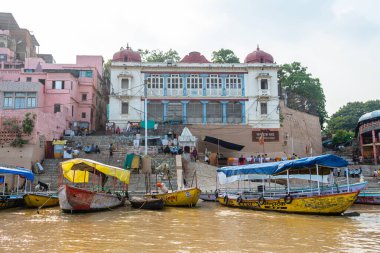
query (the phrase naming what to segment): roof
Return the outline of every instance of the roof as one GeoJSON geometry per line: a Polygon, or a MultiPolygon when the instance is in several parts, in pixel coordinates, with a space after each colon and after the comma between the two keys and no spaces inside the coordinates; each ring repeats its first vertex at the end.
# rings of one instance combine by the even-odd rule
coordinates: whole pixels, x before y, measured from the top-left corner
{"type": "Polygon", "coordinates": [[[131,62],[141,62],[141,58],[140,53],[134,51],[130,48],[128,47],[125,49],[121,48],[120,51],[116,52],[113,56],[113,57],[112,61],[131,62]]]}
{"type": "Polygon", "coordinates": [[[224,167],[217,170],[219,182],[228,183],[233,182],[239,180],[250,179],[250,175],[277,175],[282,172],[289,170],[300,170],[313,167],[316,165],[332,168],[341,167],[346,167],[348,164],[348,162],[342,158],[331,154],[321,155],[322,156],[307,157],[299,159],[276,162],[244,165],[240,166],[236,166],[224,167]]]}
{"type": "Polygon", "coordinates": [[[12,13],[4,13],[0,12],[0,29],[5,30],[13,30],[20,29],[19,25],[17,23],[12,13]]]}
{"type": "Polygon", "coordinates": [[[35,180],[34,179],[34,175],[31,171],[24,168],[19,167],[15,168],[11,168],[0,166],[0,174],[9,174],[22,176],[31,181],[35,180]]]}
{"type": "Polygon", "coordinates": [[[115,177],[122,182],[129,184],[130,176],[130,171],[120,168],[108,165],[91,160],[87,159],[76,158],[61,162],[61,165],[64,177],[71,182],[76,183],[85,183],[89,181],[89,172],[91,168],[96,170],[109,176],[115,177]]]}
{"type": "Polygon", "coordinates": [[[210,63],[201,53],[197,52],[191,52],[183,58],[180,62],[181,63],[210,63]]]}
{"type": "Polygon", "coordinates": [[[380,110],[376,110],[371,112],[370,112],[363,115],[359,118],[358,123],[360,123],[360,122],[369,120],[374,119],[380,119],[380,110]]]}
{"type": "Polygon", "coordinates": [[[257,46],[257,50],[247,55],[244,61],[246,63],[273,63],[274,61],[272,55],[269,54],[264,51],[260,50],[259,46],[257,46]]]}

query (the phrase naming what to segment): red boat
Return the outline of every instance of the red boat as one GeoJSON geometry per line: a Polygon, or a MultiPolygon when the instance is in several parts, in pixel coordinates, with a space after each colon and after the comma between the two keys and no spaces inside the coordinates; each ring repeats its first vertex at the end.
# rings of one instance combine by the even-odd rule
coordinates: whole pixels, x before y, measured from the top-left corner
{"type": "Polygon", "coordinates": [[[61,168],[60,185],[58,191],[58,195],[60,207],[63,211],[71,213],[76,212],[86,212],[108,210],[124,205],[129,182],[130,172],[126,170],[96,162],[91,160],[78,158],[65,161],[59,164],[61,168]],[[112,176],[114,180],[109,180],[112,176]]]}

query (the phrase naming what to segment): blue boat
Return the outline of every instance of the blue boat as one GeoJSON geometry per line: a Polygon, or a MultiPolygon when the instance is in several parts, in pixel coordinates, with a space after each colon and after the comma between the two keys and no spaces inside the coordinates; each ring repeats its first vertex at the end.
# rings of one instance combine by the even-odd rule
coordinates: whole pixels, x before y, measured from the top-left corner
{"type": "Polygon", "coordinates": [[[24,205],[23,197],[29,187],[29,191],[31,191],[32,184],[34,180],[34,175],[31,171],[24,168],[16,167],[18,168],[11,168],[0,166],[0,209],[22,206],[24,205]]]}

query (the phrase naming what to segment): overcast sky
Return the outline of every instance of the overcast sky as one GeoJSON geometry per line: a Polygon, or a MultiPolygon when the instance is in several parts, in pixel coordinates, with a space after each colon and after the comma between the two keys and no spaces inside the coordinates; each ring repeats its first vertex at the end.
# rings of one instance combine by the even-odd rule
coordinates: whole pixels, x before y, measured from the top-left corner
{"type": "Polygon", "coordinates": [[[380,49],[380,1],[374,0],[241,0],[196,0],[186,1],[174,0],[102,1],[98,0],[86,1],[67,0],[63,1],[21,0],[8,0],[1,3],[1,12],[8,12],[12,13],[20,27],[30,30],[36,37],[40,45],[39,53],[52,53],[57,63],[75,63],[75,55],[102,55],[105,60],[112,58],[113,54],[128,43],[135,51],[139,48],[146,49],[177,50],[181,57],[192,51],[199,51],[210,60],[212,52],[221,48],[232,49],[242,62],[246,55],[255,50],[259,43],[261,50],[271,53],[278,64],[290,63],[298,60],[315,77],[320,78],[327,99],[326,108],[330,116],[348,102],[380,99],[380,83],[376,77],[379,69],[380,49]]]}

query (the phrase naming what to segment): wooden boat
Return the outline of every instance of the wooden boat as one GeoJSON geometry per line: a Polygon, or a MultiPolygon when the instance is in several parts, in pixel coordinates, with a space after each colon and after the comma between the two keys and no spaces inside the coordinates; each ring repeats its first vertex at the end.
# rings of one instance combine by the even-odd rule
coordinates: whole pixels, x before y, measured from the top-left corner
{"type": "Polygon", "coordinates": [[[32,193],[28,193],[23,196],[23,198],[27,207],[32,207],[36,208],[49,207],[57,206],[59,205],[59,201],[57,193],[53,192],[34,192],[32,193]]]}
{"type": "Polygon", "coordinates": [[[355,204],[380,204],[380,192],[378,191],[374,191],[366,190],[360,192],[355,202],[355,204]]]}
{"type": "Polygon", "coordinates": [[[78,158],[65,161],[60,163],[61,173],[59,182],[60,184],[58,191],[59,204],[61,209],[65,212],[73,213],[74,212],[86,212],[108,210],[124,205],[127,193],[127,188],[129,183],[130,171],[107,165],[91,160],[78,158]],[[114,179],[112,181],[108,179],[109,177],[114,179]]]}
{"type": "Polygon", "coordinates": [[[18,168],[11,168],[0,166],[0,209],[23,206],[24,204],[23,196],[27,191],[28,187],[31,192],[32,183],[34,180],[34,174],[30,171],[26,169],[17,167],[18,168]],[[8,182],[7,178],[13,178],[13,183],[15,179],[17,183],[15,185],[12,189],[8,188],[8,182]]]}
{"type": "Polygon", "coordinates": [[[201,200],[206,201],[214,201],[212,202],[218,201],[217,196],[218,198],[218,192],[216,191],[208,191],[204,192],[201,192],[200,197],[201,200]]]}
{"type": "Polygon", "coordinates": [[[128,200],[131,202],[131,205],[133,208],[151,210],[162,210],[164,207],[164,203],[163,199],[158,199],[143,197],[132,197],[128,200]]]}
{"type": "Polygon", "coordinates": [[[333,193],[323,189],[319,180],[320,176],[332,176],[332,172],[331,168],[339,167],[344,167],[348,165],[347,161],[339,157],[332,155],[324,155],[320,156],[310,157],[294,160],[268,163],[226,167],[217,170],[218,174],[218,179],[221,184],[226,184],[238,181],[250,181],[256,179],[259,174],[263,176],[262,183],[256,192],[254,191],[231,192],[226,189],[221,191],[218,196],[218,200],[222,205],[257,210],[266,210],[284,212],[308,214],[339,215],[346,211],[355,201],[360,191],[349,187],[343,192],[336,191],[333,193]],[[310,174],[313,171],[315,175],[317,186],[311,185],[309,191],[292,190],[290,183],[290,175],[310,174]],[[287,175],[287,181],[286,188],[271,190],[271,180],[270,176],[276,176],[279,175],[287,175]]]}
{"type": "Polygon", "coordinates": [[[184,189],[183,190],[169,191],[166,193],[160,193],[156,192],[149,194],[145,195],[148,197],[152,198],[163,199],[165,206],[175,206],[190,207],[194,207],[197,203],[199,199],[201,191],[199,188],[195,187],[192,188],[184,189]]]}

